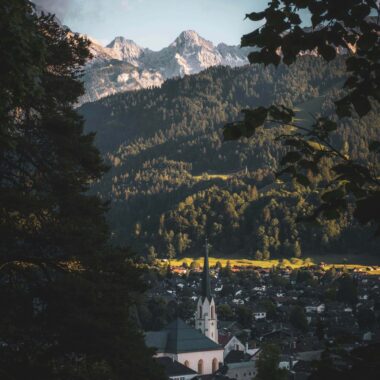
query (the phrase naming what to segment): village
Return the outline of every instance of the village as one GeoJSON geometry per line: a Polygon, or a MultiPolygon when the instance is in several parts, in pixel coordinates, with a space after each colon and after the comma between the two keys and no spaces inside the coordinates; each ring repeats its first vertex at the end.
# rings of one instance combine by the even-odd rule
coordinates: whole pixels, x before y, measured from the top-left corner
{"type": "Polygon", "coordinates": [[[326,357],[326,353],[333,355],[334,363],[342,369],[351,366],[348,353],[355,349],[380,342],[380,275],[342,267],[326,269],[323,264],[293,269],[289,267],[257,268],[241,268],[228,265],[224,267],[217,265],[209,268],[207,254],[203,267],[168,266],[161,279],[150,273],[147,278],[151,286],[147,296],[149,305],[159,302],[161,306],[160,315],[166,315],[167,319],[146,334],[146,344],[157,349],[156,358],[165,368],[167,377],[174,380],[207,379],[254,379],[258,372],[257,364],[264,346],[275,346],[279,353],[278,367],[286,372],[286,378],[298,380],[307,379],[318,361],[326,357]],[[175,334],[176,345],[165,346],[175,334]],[[202,333],[212,344],[200,343],[202,333]],[[209,366],[205,361],[210,357],[209,366]]]}

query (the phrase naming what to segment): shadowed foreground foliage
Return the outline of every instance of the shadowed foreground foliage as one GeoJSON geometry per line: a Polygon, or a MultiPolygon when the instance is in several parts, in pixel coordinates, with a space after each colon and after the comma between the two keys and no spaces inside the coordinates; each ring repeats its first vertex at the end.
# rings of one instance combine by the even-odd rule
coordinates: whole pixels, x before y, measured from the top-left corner
{"type": "Polygon", "coordinates": [[[106,168],[93,142],[94,136],[83,134],[83,118],[72,108],[84,90],[79,79],[81,68],[89,56],[87,40],[60,28],[52,16],[36,16],[29,1],[0,2],[1,59],[0,85],[0,378],[9,380],[40,379],[92,380],[97,379],[161,379],[161,372],[154,365],[151,351],[144,346],[143,337],[130,320],[130,311],[136,296],[143,288],[140,282],[140,273],[132,263],[130,253],[107,249],[108,231],[104,215],[107,206],[98,197],[89,195],[88,190],[92,182],[100,179],[106,168]]]}
{"type": "Polygon", "coordinates": [[[372,223],[377,226],[376,235],[380,235],[380,179],[379,166],[380,142],[377,138],[369,143],[369,156],[363,161],[353,159],[335,144],[332,138],[333,133],[338,129],[338,121],[355,116],[362,118],[370,113],[380,101],[380,73],[379,69],[380,45],[379,4],[373,0],[355,0],[343,2],[332,0],[321,1],[313,0],[273,0],[268,3],[268,7],[260,12],[253,12],[245,16],[253,21],[264,21],[263,25],[252,32],[242,37],[241,45],[259,48],[248,56],[251,64],[278,65],[282,62],[287,65],[295,64],[298,54],[313,50],[330,63],[337,57],[337,50],[345,55],[346,75],[342,91],[335,96],[335,115],[318,115],[310,127],[295,122],[295,110],[281,103],[273,104],[268,107],[247,108],[243,110],[244,120],[226,124],[224,131],[224,140],[235,140],[242,137],[251,138],[263,126],[289,125],[294,128],[292,132],[283,134],[277,137],[288,150],[281,160],[282,169],[278,171],[278,175],[294,179],[303,186],[310,186],[311,182],[307,175],[308,171],[317,176],[322,170],[325,158],[333,159],[332,177],[323,187],[320,202],[308,216],[300,219],[314,221],[321,217],[330,220],[337,219],[351,207],[354,207],[354,216],[362,224],[372,223]],[[310,24],[309,28],[301,27],[302,21],[300,15],[302,11],[310,24]]]}

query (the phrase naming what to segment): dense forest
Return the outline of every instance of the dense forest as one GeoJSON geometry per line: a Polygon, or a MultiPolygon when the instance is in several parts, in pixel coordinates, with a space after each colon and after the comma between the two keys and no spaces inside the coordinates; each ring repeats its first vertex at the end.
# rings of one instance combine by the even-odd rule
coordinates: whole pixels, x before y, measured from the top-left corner
{"type": "MultiPolygon", "coordinates": [[[[331,163],[325,159],[323,173],[316,176],[311,171],[308,177],[312,184],[307,188],[293,182],[281,182],[275,175],[282,156],[285,152],[284,147],[276,141],[276,136],[287,131],[289,127],[263,129],[252,139],[242,139],[237,142],[222,142],[222,128],[225,123],[241,118],[240,111],[245,108],[275,103],[297,108],[297,123],[310,124],[315,117],[332,114],[333,102],[345,78],[344,57],[339,57],[327,65],[321,57],[301,56],[291,68],[281,64],[278,68],[255,65],[239,68],[215,67],[196,75],[168,80],[162,87],[116,95],[82,106],[80,111],[85,117],[87,130],[97,132],[97,145],[106,157],[111,169],[104,179],[94,186],[94,190],[111,201],[108,217],[112,231],[113,241],[118,244],[128,244],[141,251],[150,259],[157,257],[179,257],[199,254],[205,235],[209,236],[214,255],[235,255],[260,259],[334,253],[351,253],[366,254],[377,251],[380,247],[378,239],[372,239],[373,229],[369,226],[363,227],[356,224],[349,212],[339,219],[312,226],[297,222],[297,218],[310,212],[318,197],[317,188],[332,175],[330,171],[331,163]]],[[[333,135],[334,143],[345,154],[359,160],[368,160],[368,141],[378,138],[379,113],[376,109],[362,119],[346,119],[340,122],[338,131],[333,135]]]]}

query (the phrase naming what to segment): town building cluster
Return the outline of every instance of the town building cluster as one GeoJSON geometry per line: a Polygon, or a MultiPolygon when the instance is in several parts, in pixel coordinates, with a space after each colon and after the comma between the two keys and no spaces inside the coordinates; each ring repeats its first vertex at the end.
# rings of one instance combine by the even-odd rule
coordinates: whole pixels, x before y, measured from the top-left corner
{"type": "Polygon", "coordinates": [[[263,347],[267,344],[274,344],[280,349],[279,367],[287,370],[290,379],[307,379],[316,360],[320,360],[325,350],[337,345],[348,352],[358,347],[380,341],[380,276],[345,270],[345,268],[325,270],[322,265],[293,270],[288,267],[239,269],[235,268],[209,268],[207,247],[203,268],[190,271],[186,268],[177,268],[158,286],[152,287],[150,297],[162,297],[167,303],[174,302],[187,305],[192,311],[186,320],[181,319],[180,315],[161,330],[146,332],[146,345],[156,348],[156,357],[165,369],[168,378],[173,380],[208,379],[226,379],[249,380],[255,378],[258,371],[257,364],[263,347]]]}

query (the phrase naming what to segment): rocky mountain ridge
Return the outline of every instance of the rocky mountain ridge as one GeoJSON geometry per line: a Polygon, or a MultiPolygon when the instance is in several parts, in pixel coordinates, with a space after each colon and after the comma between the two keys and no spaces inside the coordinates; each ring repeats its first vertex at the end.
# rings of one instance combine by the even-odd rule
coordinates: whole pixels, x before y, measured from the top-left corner
{"type": "Polygon", "coordinates": [[[160,86],[167,79],[175,77],[194,74],[212,66],[224,65],[234,67],[241,66],[248,63],[247,56],[250,50],[236,46],[230,46],[222,43],[216,46],[210,41],[203,38],[194,31],[188,30],[181,33],[169,46],[157,51],[141,47],[133,41],[120,36],[116,38],[105,47],[95,40],[88,37],[92,43],[90,50],[93,56],[86,68],[84,78],[86,93],[79,103],[91,102],[116,93],[160,86]]]}

